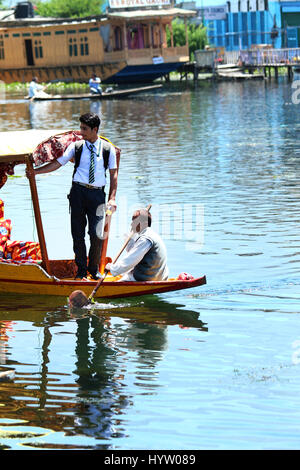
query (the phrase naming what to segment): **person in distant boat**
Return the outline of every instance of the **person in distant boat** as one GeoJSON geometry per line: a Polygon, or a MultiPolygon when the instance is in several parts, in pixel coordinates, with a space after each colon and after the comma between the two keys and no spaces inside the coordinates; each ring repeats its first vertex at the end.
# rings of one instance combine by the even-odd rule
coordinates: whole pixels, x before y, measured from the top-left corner
{"type": "Polygon", "coordinates": [[[152,220],[151,214],[145,209],[139,209],[133,213],[131,229],[135,234],[128,244],[126,256],[121,260],[114,263],[108,263],[105,268],[108,271],[114,276],[123,275],[120,281],[160,281],[168,279],[167,254],[165,244],[159,235],[151,228],[152,220]]]}
{"type": "Polygon", "coordinates": [[[44,88],[42,85],[38,84],[38,79],[37,77],[33,77],[31,83],[30,81],[28,96],[29,94],[29,98],[32,98],[38,94],[42,93],[44,88]]]}
{"type": "MultiPolygon", "coordinates": [[[[34,170],[35,175],[54,171],[74,158],[75,162],[71,191],[68,196],[70,204],[71,216],[71,230],[73,241],[73,248],[75,255],[75,262],[77,266],[77,274],[75,279],[85,279],[88,271],[92,279],[98,280],[102,277],[98,270],[101,255],[102,235],[99,231],[103,221],[105,202],[106,168],[109,168],[110,180],[110,186],[107,206],[113,211],[117,210],[115,200],[117,188],[117,163],[115,147],[104,139],[98,137],[98,132],[101,122],[99,116],[93,113],[88,113],[80,116],[80,131],[84,140],[69,145],[62,156],[51,162],[34,170]],[[87,223],[90,242],[90,246],[87,264],[87,254],[85,240],[85,231],[87,223]]],[[[25,172],[29,176],[30,169],[25,172]]]]}
{"type": "Polygon", "coordinates": [[[102,94],[101,81],[100,77],[96,77],[98,76],[95,74],[93,74],[91,79],[89,80],[90,92],[93,94],[102,94]]]}

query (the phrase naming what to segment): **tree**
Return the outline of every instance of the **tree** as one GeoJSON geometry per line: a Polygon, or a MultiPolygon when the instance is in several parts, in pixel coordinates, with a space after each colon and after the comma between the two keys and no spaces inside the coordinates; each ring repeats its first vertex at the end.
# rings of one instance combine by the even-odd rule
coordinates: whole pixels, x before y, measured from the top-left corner
{"type": "MultiPolygon", "coordinates": [[[[205,45],[208,44],[206,29],[203,25],[198,25],[191,23],[187,25],[188,29],[188,33],[189,51],[190,59],[193,60],[195,50],[204,49],[205,45]]],[[[185,24],[181,21],[177,19],[172,22],[173,36],[174,46],[182,46],[186,44],[185,24]]],[[[172,45],[171,44],[171,35],[169,30],[167,28],[167,36],[168,46],[172,45]]]]}
{"type": "Polygon", "coordinates": [[[203,25],[200,25],[190,24],[188,30],[189,52],[191,58],[195,57],[194,56],[194,52],[199,49],[201,50],[205,48],[206,47],[204,46],[208,44],[206,29],[203,25]]]}
{"type": "Polygon", "coordinates": [[[105,2],[105,0],[49,0],[45,1],[37,0],[36,5],[36,13],[41,16],[46,17],[64,18],[71,17],[83,17],[87,16],[100,15],[102,12],[103,5],[105,2]]]}

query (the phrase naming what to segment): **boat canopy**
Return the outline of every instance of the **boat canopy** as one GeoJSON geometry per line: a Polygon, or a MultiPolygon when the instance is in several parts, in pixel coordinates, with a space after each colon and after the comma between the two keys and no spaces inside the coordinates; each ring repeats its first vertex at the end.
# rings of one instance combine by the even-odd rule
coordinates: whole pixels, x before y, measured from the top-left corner
{"type": "Polygon", "coordinates": [[[4,163],[16,161],[25,162],[25,156],[33,154],[37,147],[43,142],[54,136],[58,135],[65,134],[66,130],[37,130],[34,129],[30,130],[20,131],[0,132],[0,163],[4,163]]]}
{"type": "Polygon", "coordinates": [[[30,158],[33,163],[37,166],[51,161],[62,155],[64,151],[71,142],[83,139],[79,131],[51,130],[32,130],[4,132],[0,133],[0,188],[4,185],[7,180],[8,175],[13,175],[15,164],[26,163],[26,158],[30,158]]]}
{"type": "MultiPolygon", "coordinates": [[[[64,151],[71,143],[82,139],[82,134],[78,131],[68,130],[29,130],[23,131],[0,132],[0,189],[5,183],[9,174],[14,175],[14,167],[16,164],[25,163],[28,157],[36,167],[54,160],[63,155],[64,151]]],[[[119,168],[120,154],[121,150],[109,141],[116,148],[117,164],[119,168]]],[[[109,140],[102,136],[98,136],[104,139],[109,140]]]]}

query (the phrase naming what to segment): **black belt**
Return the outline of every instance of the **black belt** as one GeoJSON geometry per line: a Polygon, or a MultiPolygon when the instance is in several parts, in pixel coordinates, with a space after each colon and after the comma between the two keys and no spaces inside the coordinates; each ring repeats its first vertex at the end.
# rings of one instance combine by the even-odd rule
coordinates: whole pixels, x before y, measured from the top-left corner
{"type": "Polygon", "coordinates": [[[100,187],[92,185],[79,182],[73,181],[73,183],[80,185],[89,189],[93,189],[100,190],[98,189],[104,190],[105,187],[104,186],[100,187]]]}

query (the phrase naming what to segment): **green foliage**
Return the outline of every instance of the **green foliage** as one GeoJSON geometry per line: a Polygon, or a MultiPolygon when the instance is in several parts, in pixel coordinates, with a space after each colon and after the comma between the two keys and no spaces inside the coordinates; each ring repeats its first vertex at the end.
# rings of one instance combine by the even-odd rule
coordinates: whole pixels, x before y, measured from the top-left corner
{"type": "MultiPolygon", "coordinates": [[[[186,39],[185,26],[183,22],[179,20],[174,20],[172,23],[173,36],[174,46],[180,46],[185,45],[186,41],[186,39]]],[[[168,46],[171,46],[171,34],[168,28],[167,29],[167,36],[168,46]]]]}
{"type": "MultiPolygon", "coordinates": [[[[193,59],[195,50],[202,49],[208,44],[206,29],[203,25],[198,25],[191,23],[187,24],[188,31],[189,53],[191,59],[193,59]]],[[[186,39],[185,24],[181,21],[177,19],[172,22],[174,46],[182,46],[186,44],[186,39]]],[[[167,36],[168,46],[171,46],[171,33],[167,27],[167,36]]]]}
{"type": "Polygon", "coordinates": [[[71,17],[82,17],[96,15],[101,15],[103,6],[105,0],[49,0],[45,1],[37,0],[36,5],[37,8],[36,13],[41,16],[46,17],[64,18],[71,17]]]}
{"type": "Polygon", "coordinates": [[[208,42],[206,31],[206,28],[202,25],[200,25],[190,24],[188,32],[189,48],[189,50],[190,56],[194,56],[194,52],[199,49],[204,49],[208,42]]]}

